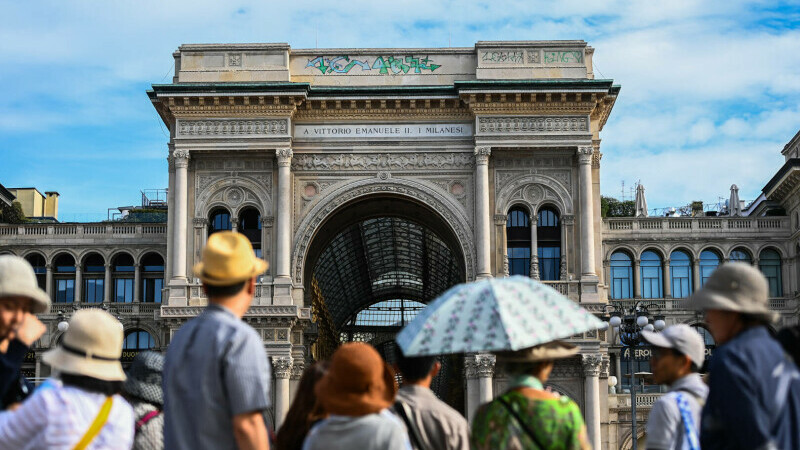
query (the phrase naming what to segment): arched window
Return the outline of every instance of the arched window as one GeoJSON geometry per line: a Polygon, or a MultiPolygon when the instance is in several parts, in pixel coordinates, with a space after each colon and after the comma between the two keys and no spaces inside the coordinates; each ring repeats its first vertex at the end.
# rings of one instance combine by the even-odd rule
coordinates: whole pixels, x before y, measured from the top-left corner
{"type": "Polygon", "coordinates": [[[663,293],[662,289],[663,283],[663,271],[661,257],[653,251],[648,250],[642,253],[640,265],[640,274],[642,286],[641,291],[642,298],[650,299],[663,297],[663,293]]]}
{"type": "Polygon", "coordinates": [[[84,257],[82,266],[83,288],[82,301],[89,303],[102,303],[104,299],[104,288],[105,262],[102,256],[96,253],[92,253],[84,257]]]}
{"type": "Polygon", "coordinates": [[[113,298],[115,302],[125,303],[129,303],[133,301],[133,293],[135,269],[133,257],[126,253],[120,253],[114,257],[112,265],[113,274],[114,292],[113,298]]]}
{"type": "Polygon", "coordinates": [[[713,272],[719,266],[721,257],[714,251],[708,250],[701,251],[699,264],[700,270],[700,286],[702,287],[713,272]]]}
{"type": "Polygon", "coordinates": [[[680,250],[676,250],[671,253],[670,258],[670,278],[672,294],[673,298],[686,298],[693,292],[692,279],[692,268],[691,259],[688,253],[680,250]]]}
{"type": "Polygon", "coordinates": [[[627,299],[632,298],[633,283],[632,278],[633,269],[631,257],[626,252],[618,251],[612,254],[610,263],[611,285],[611,295],[612,299],[627,299]]]}
{"type": "Polygon", "coordinates": [[[46,289],[46,263],[45,259],[41,254],[37,253],[32,253],[26,256],[25,255],[25,260],[32,266],[37,279],[38,286],[42,289],[46,289]]]}
{"type": "Polygon", "coordinates": [[[212,211],[209,217],[209,223],[208,234],[210,235],[216,232],[226,230],[232,230],[231,218],[230,213],[226,209],[222,208],[217,208],[212,211]]]}
{"type": "Polygon", "coordinates": [[[752,264],[752,258],[749,251],[743,248],[739,247],[734,249],[730,254],[729,260],[732,262],[736,261],[743,262],[748,264],[752,264]]]}
{"type": "Polygon", "coordinates": [[[782,287],[781,266],[781,258],[779,253],[773,249],[763,249],[759,256],[759,268],[767,279],[769,287],[769,293],[770,297],[783,297],[782,287]]]}
{"type": "Polygon", "coordinates": [[[164,260],[158,253],[149,253],[142,258],[142,302],[161,303],[161,296],[163,287],[164,269],[164,260]]]}
{"type": "Polygon", "coordinates": [[[70,303],[74,302],[75,276],[76,267],[75,266],[75,260],[70,254],[64,253],[54,258],[54,279],[55,287],[53,301],[56,303],[70,303]]]}
{"type": "Polygon", "coordinates": [[[155,340],[151,334],[142,330],[134,330],[126,334],[123,344],[123,350],[147,350],[155,347],[155,340]]]}
{"type": "Polygon", "coordinates": [[[255,208],[247,207],[240,213],[238,231],[247,237],[251,244],[257,257],[262,258],[262,249],[261,236],[262,232],[261,215],[255,208]]]}
{"type": "Polygon", "coordinates": [[[539,275],[541,280],[550,281],[560,280],[561,250],[561,237],[560,222],[558,214],[555,209],[548,207],[541,208],[537,216],[537,251],[539,275]]]}
{"type": "Polygon", "coordinates": [[[509,262],[509,275],[520,275],[529,276],[530,272],[531,244],[531,230],[528,212],[524,209],[520,207],[514,207],[508,212],[506,226],[507,254],[509,262]]]}

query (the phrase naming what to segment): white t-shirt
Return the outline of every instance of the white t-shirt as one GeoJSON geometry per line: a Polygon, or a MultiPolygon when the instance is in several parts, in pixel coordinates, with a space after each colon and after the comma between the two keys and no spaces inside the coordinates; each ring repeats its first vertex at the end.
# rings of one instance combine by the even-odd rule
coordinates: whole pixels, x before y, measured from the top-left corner
{"type": "MultiPolygon", "coordinates": [[[[34,391],[33,395],[24,401],[18,410],[0,413],[0,450],[10,449],[72,449],[84,435],[97,416],[106,398],[103,394],[89,392],[70,386],[65,386],[58,380],[50,379],[34,391]]],[[[108,420],[100,432],[87,448],[92,449],[130,449],[133,443],[134,433],[134,413],[129,403],[119,395],[115,395],[108,420]]]]}

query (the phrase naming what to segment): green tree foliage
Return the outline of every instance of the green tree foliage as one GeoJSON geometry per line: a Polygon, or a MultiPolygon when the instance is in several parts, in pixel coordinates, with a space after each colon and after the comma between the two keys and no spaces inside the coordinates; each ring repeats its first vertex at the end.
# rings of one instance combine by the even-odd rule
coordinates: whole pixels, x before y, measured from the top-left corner
{"type": "Polygon", "coordinates": [[[14,201],[11,206],[3,205],[0,209],[0,223],[16,224],[23,223],[27,222],[28,220],[22,210],[22,206],[19,201],[14,201]]]}
{"type": "Polygon", "coordinates": [[[612,197],[601,196],[601,217],[633,217],[635,214],[635,201],[631,200],[625,201],[621,201],[612,197]]]}

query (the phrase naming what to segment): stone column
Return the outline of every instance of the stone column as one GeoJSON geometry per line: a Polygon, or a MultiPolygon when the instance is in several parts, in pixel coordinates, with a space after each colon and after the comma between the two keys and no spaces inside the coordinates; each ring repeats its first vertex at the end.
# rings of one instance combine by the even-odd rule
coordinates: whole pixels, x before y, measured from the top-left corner
{"type": "Polygon", "coordinates": [[[488,167],[489,157],[491,153],[491,147],[476,147],[474,151],[476,166],[476,172],[475,179],[476,183],[475,216],[475,233],[477,256],[477,268],[476,279],[484,279],[492,276],[490,269],[490,245],[489,174],[488,167]]]}
{"type": "Polygon", "coordinates": [[[692,264],[693,289],[691,290],[694,291],[701,289],[700,282],[700,270],[699,259],[695,259],[692,264]]]}
{"type": "Polygon", "coordinates": [[[274,223],[274,216],[265,216],[261,218],[262,230],[262,239],[261,244],[262,252],[262,256],[266,261],[270,262],[270,267],[267,268],[266,274],[268,275],[272,273],[272,266],[274,262],[271,257],[272,255],[272,230],[274,223]]]}
{"type": "Polygon", "coordinates": [[[640,259],[634,259],[634,266],[633,270],[634,272],[633,276],[634,286],[634,298],[642,298],[641,273],[641,263],[640,259]]]}
{"type": "Polygon", "coordinates": [[[593,448],[599,449],[601,442],[600,411],[600,394],[599,383],[600,367],[602,360],[601,354],[590,354],[586,355],[582,355],[582,362],[584,375],[585,389],[585,418],[588,436],[593,448]]]}
{"type": "Polygon", "coordinates": [[[113,290],[111,289],[112,279],[112,265],[109,263],[105,263],[104,286],[104,299],[103,301],[107,303],[112,301],[112,298],[111,298],[113,290]]]}
{"type": "Polygon", "coordinates": [[[594,238],[592,188],[592,158],[593,148],[590,146],[580,146],[577,151],[579,168],[580,213],[580,219],[581,227],[580,231],[581,243],[581,276],[596,277],[594,262],[595,257],[594,238]]]}
{"type": "Polygon", "coordinates": [[[671,288],[670,259],[665,259],[663,265],[663,277],[662,275],[663,283],[663,292],[665,298],[672,298],[671,288]]]}
{"type": "Polygon", "coordinates": [[[141,264],[137,262],[134,265],[134,277],[133,298],[133,302],[141,302],[141,264]]]}
{"type": "Polygon", "coordinates": [[[471,422],[479,406],[492,400],[493,398],[492,386],[495,361],[495,356],[490,354],[474,354],[465,357],[465,376],[467,379],[467,406],[466,404],[468,422],[471,422]]]}
{"type": "Polygon", "coordinates": [[[52,302],[53,296],[53,268],[52,264],[46,264],[46,291],[52,302]]]}
{"type": "Polygon", "coordinates": [[[82,301],[82,271],[80,263],[75,264],[75,278],[74,299],[74,303],[78,303],[82,301]]]}
{"type": "Polygon", "coordinates": [[[41,378],[41,354],[37,353],[35,357],[35,372],[34,376],[37,378],[41,378]]]}
{"type": "Polygon", "coordinates": [[[187,226],[188,196],[188,167],[190,155],[188,150],[175,150],[173,154],[175,169],[175,186],[173,235],[172,270],[172,279],[186,280],[186,270],[187,226]]]}
{"type": "Polygon", "coordinates": [[[167,226],[167,257],[165,263],[164,279],[167,284],[172,277],[172,254],[174,246],[173,240],[174,232],[174,213],[173,209],[174,203],[175,169],[174,159],[171,155],[175,145],[169,144],[169,154],[167,158],[168,166],[168,182],[167,203],[168,207],[167,226]]]}
{"type": "Polygon", "coordinates": [[[291,289],[292,284],[290,267],[291,249],[291,172],[290,166],[293,153],[290,148],[276,149],[276,155],[278,167],[277,218],[277,246],[275,260],[273,304],[292,304],[291,289]]]}
{"type": "Polygon", "coordinates": [[[538,265],[538,237],[537,233],[538,223],[538,216],[536,213],[532,213],[530,217],[531,237],[531,249],[530,272],[530,277],[535,280],[540,280],[540,275],[538,265]]]}
{"type": "Polygon", "coordinates": [[[495,240],[497,252],[496,253],[502,255],[502,268],[500,269],[505,277],[509,276],[509,262],[507,253],[508,253],[506,229],[507,219],[507,215],[497,214],[493,216],[496,233],[495,234],[495,240]]]}
{"type": "Polygon", "coordinates": [[[290,404],[290,393],[289,384],[292,368],[293,358],[289,356],[284,356],[280,357],[272,357],[273,372],[275,377],[275,429],[277,430],[282,423],[288,411],[290,404]]]}
{"type": "Polygon", "coordinates": [[[568,239],[571,233],[568,233],[567,227],[571,228],[574,223],[574,217],[571,215],[563,215],[561,218],[561,250],[560,273],[560,281],[568,281],[567,259],[568,255],[568,239]]]}
{"type": "Polygon", "coordinates": [[[237,217],[231,217],[230,222],[231,220],[231,231],[236,232],[238,232],[239,224],[239,218],[237,217]]]}
{"type": "Polygon", "coordinates": [[[290,381],[290,403],[293,402],[296,397],[299,381],[302,376],[305,369],[305,361],[302,359],[294,359],[293,357],[293,362],[291,370],[290,381]]]}

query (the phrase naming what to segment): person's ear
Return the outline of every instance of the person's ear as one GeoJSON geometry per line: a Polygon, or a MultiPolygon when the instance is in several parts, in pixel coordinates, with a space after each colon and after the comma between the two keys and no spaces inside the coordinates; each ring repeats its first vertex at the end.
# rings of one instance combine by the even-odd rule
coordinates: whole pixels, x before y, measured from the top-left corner
{"type": "Polygon", "coordinates": [[[438,361],[436,361],[433,366],[431,371],[430,374],[432,378],[438,375],[441,370],[442,366],[442,364],[438,361]]]}
{"type": "Polygon", "coordinates": [[[248,295],[253,296],[254,296],[255,292],[256,281],[256,277],[253,277],[248,281],[247,286],[247,291],[248,295]]]}

